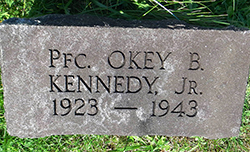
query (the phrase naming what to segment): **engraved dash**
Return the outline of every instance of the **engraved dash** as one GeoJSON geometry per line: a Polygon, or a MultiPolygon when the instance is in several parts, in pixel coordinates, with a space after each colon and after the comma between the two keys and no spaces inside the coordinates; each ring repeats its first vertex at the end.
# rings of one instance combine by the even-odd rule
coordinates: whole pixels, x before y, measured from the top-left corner
{"type": "Polygon", "coordinates": [[[139,108],[135,107],[114,107],[115,110],[137,110],[139,108]]]}

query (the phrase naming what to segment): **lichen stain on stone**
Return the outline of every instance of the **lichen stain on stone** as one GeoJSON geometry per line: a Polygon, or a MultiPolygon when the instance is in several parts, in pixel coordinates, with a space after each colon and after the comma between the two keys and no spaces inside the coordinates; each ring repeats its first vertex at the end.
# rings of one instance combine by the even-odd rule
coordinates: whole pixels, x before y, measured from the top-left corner
{"type": "Polygon", "coordinates": [[[106,95],[108,95],[107,93],[103,93],[98,99],[99,103],[101,104],[101,103],[105,105],[103,106],[102,104],[102,108],[101,110],[105,116],[106,121],[108,120],[112,125],[112,123],[117,124],[125,123],[127,125],[130,120],[129,118],[132,117],[129,115],[131,115],[129,111],[120,111],[114,110],[115,104],[122,100],[122,95],[117,95],[119,96],[115,97],[111,95],[112,97],[106,95]],[[102,101],[106,99],[107,101],[104,102],[102,101]]]}
{"type": "Polygon", "coordinates": [[[136,116],[140,119],[138,120],[145,121],[150,117],[151,116],[145,113],[146,109],[145,111],[142,107],[139,107],[136,111],[136,116]]]}

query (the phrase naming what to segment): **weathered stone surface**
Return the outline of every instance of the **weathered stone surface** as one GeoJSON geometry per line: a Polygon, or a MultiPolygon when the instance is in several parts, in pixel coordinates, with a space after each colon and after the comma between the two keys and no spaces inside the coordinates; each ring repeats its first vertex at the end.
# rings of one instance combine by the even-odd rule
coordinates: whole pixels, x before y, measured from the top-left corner
{"type": "Polygon", "coordinates": [[[250,31],[191,30],[179,29],[174,30],[166,29],[99,27],[68,27],[46,26],[14,25],[0,25],[0,43],[2,70],[2,77],[4,89],[4,99],[5,115],[7,123],[7,129],[10,135],[29,138],[66,134],[82,134],[151,135],[155,134],[173,136],[203,136],[207,138],[219,138],[237,136],[239,131],[250,60],[250,31]]]}

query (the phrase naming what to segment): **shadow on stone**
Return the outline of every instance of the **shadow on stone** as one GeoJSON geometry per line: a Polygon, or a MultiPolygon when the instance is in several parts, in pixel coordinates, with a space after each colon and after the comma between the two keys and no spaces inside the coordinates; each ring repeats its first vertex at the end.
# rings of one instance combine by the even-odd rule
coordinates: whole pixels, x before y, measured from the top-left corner
{"type": "Polygon", "coordinates": [[[244,28],[238,28],[234,26],[229,26],[225,28],[220,29],[216,28],[203,27],[191,25],[186,23],[187,22],[177,20],[175,19],[153,20],[132,20],[130,21],[122,19],[114,19],[106,17],[102,17],[91,15],[86,14],[76,15],[54,14],[51,14],[47,15],[28,19],[22,18],[13,18],[3,21],[2,24],[17,24],[34,25],[55,26],[81,26],[94,27],[98,26],[105,27],[113,27],[134,28],[158,28],[179,29],[192,29],[199,30],[197,29],[214,30],[227,30],[242,31],[246,31],[250,29],[244,28]]]}

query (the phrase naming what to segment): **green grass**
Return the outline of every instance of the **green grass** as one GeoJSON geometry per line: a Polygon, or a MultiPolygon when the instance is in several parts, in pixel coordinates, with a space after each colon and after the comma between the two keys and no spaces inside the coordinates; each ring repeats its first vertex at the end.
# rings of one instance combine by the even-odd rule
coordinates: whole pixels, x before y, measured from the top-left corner
{"type": "MultiPolygon", "coordinates": [[[[26,138],[22,139],[17,137],[10,136],[6,130],[6,124],[4,116],[3,98],[3,89],[1,84],[0,87],[0,151],[70,151],[250,151],[250,84],[248,83],[245,100],[242,118],[241,133],[239,137],[226,138],[222,139],[212,140],[205,139],[201,137],[191,137],[193,138],[181,137],[151,136],[113,136],[91,135],[71,135],[55,136],[33,139],[26,138]]],[[[135,19],[157,19],[174,18],[172,15],[152,1],[140,0],[134,0],[130,1],[126,0],[98,0],[88,0],[84,1],[80,0],[17,0],[13,1],[9,0],[0,0],[0,21],[13,17],[30,17],[56,13],[65,14],[82,14],[86,13],[90,14],[106,16],[116,18],[122,18],[130,20],[135,19]]],[[[177,0],[173,1],[167,0],[158,0],[161,4],[169,10],[181,20],[197,25],[219,27],[233,25],[239,27],[246,27],[250,28],[250,0],[207,0],[203,1],[191,0],[177,0]]]]}

